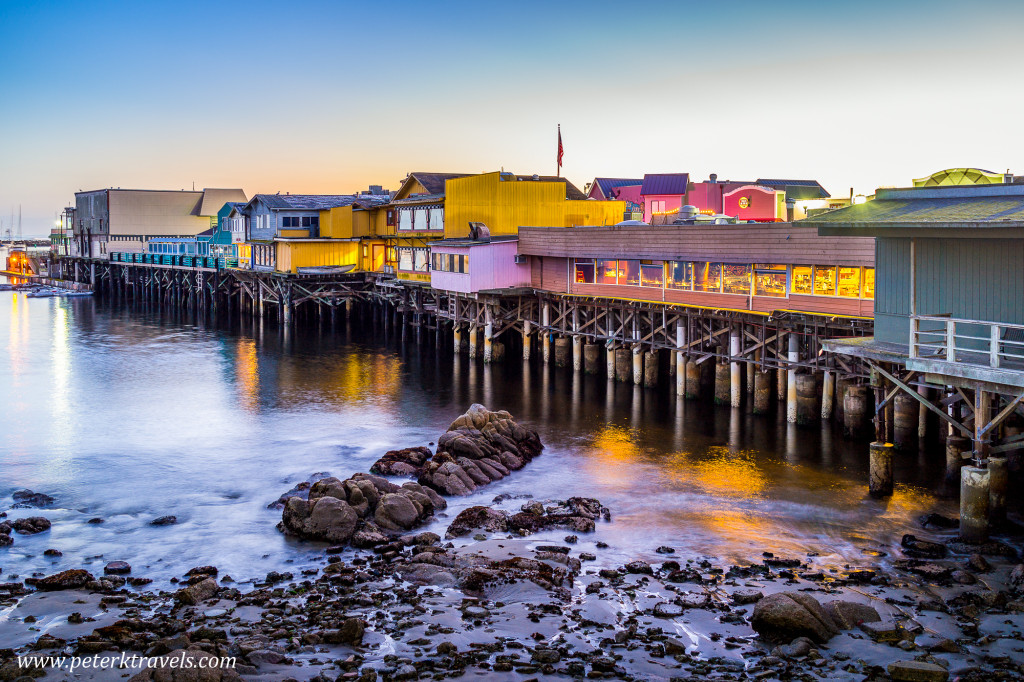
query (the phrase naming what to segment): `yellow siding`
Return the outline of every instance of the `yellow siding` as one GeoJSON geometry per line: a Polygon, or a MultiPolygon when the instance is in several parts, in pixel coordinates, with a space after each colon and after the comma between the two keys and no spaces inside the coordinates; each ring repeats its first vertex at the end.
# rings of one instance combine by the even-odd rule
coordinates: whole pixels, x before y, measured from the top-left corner
{"type": "Polygon", "coordinates": [[[401,271],[397,271],[396,276],[398,280],[424,282],[430,282],[430,273],[413,273],[401,271]]]}
{"type": "Polygon", "coordinates": [[[282,238],[309,238],[309,229],[282,229],[279,231],[282,238]]]}
{"type": "Polygon", "coordinates": [[[352,206],[342,206],[320,211],[320,236],[324,238],[337,238],[342,239],[353,237],[353,213],[352,206]]]}
{"type": "Polygon", "coordinates": [[[358,265],[359,249],[359,242],[333,242],[312,241],[308,242],[277,242],[277,271],[296,274],[298,267],[358,265]]]}
{"type": "Polygon", "coordinates": [[[413,194],[420,194],[427,193],[426,188],[417,180],[413,179],[409,184],[409,186],[404,188],[400,188],[394,199],[403,199],[408,197],[413,194]]]}
{"type": "Polygon", "coordinates": [[[394,225],[390,226],[387,225],[387,213],[389,209],[385,207],[371,209],[369,212],[370,216],[370,236],[382,236],[395,234],[396,230],[394,225]]]}
{"type": "Polygon", "coordinates": [[[519,226],[537,226],[604,225],[621,222],[626,202],[616,201],[566,201],[564,183],[555,181],[501,180],[499,173],[494,172],[450,180],[446,184],[445,217],[445,238],[467,237],[469,232],[469,222],[484,222],[492,235],[518,234],[519,226]]]}

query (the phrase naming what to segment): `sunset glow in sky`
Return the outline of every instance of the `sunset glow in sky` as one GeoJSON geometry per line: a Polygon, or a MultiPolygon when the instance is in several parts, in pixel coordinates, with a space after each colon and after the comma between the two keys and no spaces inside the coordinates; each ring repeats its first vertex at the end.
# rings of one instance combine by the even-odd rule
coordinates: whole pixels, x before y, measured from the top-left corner
{"type": "Polygon", "coordinates": [[[1024,56],[1024,3],[1016,2],[640,2],[380,2],[0,2],[0,219],[5,229],[18,205],[23,205],[25,234],[45,234],[76,191],[113,186],[156,189],[240,187],[253,192],[348,193],[376,183],[395,190],[409,170],[475,172],[504,168],[520,173],[555,173],[556,125],[561,123],[565,148],[563,174],[581,187],[596,175],[630,177],[649,172],[688,171],[701,180],[714,171],[721,179],[815,178],[836,196],[901,184],[946,167],[970,166],[1024,174],[1018,114],[1024,101],[1018,72],[1024,56]]]}

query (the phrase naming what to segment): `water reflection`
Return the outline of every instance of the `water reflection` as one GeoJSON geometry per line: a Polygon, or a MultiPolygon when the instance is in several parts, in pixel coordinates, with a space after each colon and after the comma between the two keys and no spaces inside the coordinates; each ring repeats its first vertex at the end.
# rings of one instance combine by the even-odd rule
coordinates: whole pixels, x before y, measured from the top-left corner
{"type": "Polygon", "coordinates": [[[615,523],[600,527],[599,537],[612,545],[611,556],[650,556],[661,543],[695,555],[756,559],[762,550],[815,551],[848,562],[860,561],[864,545],[890,547],[921,510],[953,511],[926,491],[942,477],[943,462],[902,458],[896,461],[897,494],[878,503],[866,497],[866,444],[851,442],[828,429],[795,427],[781,415],[756,417],[743,410],[680,399],[672,382],[654,390],[512,357],[495,366],[453,355],[448,336],[422,335],[421,344],[385,322],[361,328],[359,321],[297,327],[286,336],[274,321],[235,316],[232,325],[202,324],[194,316],[151,305],[116,307],[86,298],[57,302],[0,292],[0,338],[7,338],[7,352],[0,361],[2,430],[0,497],[25,486],[57,496],[60,508],[50,514],[56,525],[47,536],[19,537],[5,560],[5,570],[26,572],[79,565],[85,556],[127,559],[153,577],[167,577],[198,564],[211,562],[237,578],[263,574],[313,550],[285,541],[273,527],[279,516],[266,503],[316,470],[343,476],[365,470],[384,450],[432,442],[472,401],[507,410],[540,430],[546,452],[518,473],[467,498],[452,500],[450,514],[503,493],[530,494],[542,499],[576,494],[598,497],[613,510],[615,523]],[[154,531],[147,522],[165,513],[179,516],[179,525],[154,531]],[[41,552],[52,545],[66,554],[53,565],[41,552]],[[95,515],[108,520],[99,527],[84,522],[95,515]]]}

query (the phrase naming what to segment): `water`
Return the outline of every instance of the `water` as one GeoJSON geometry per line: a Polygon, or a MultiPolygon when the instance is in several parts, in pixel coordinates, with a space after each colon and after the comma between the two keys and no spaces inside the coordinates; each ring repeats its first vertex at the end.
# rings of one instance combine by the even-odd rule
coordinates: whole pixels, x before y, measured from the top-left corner
{"type": "MultiPolygon", "coordinates": [[[[846,441],[832,427],[796,428],[781,416],[755,417],[743,411],[678,400],[669,387],[651,391],[516,360],[489,368],[436,349],[339,322],[336,331],[300,328],[285,335],[272,323],[244,319],[227,329],[152,307],[120,307],[94,299],[26,299],[23,294],[0,291],[0,510],[7,507],[15,490],[27,488],[57,497],[55,507],[40,512],[54,522],[51,531],[34,536],[15,535],[15,545],[0,550],[3,576],[86,566],[97,572],[107,560],[125,560],[158,585],[196,565],[213,564],[239,581],[259,577],[272,570],[298,570],[320,553],[320,546],[287,539],[274,528],[281,513],[266,508],[277,496],[313,472],[327,471],[342,478],[368,468],[385,450],[431,443],[473,402],[505,410],[539,430],[547,450],[524,469],[467,498],[452,500],[448,515],[428,527],[441,533],[458,510],[505,493],[551,498],[597,496],[612,510],[614,522],[581,539],[581,550],[602,539],[610,545],[599,560],[610,563],[638,557],[655,559],[658,545],[674,546],[678,557],[707,556],[729,561],[759,560],[763,551],[799,556],[817,551],[821,566],[873,563],[877,551],[890,553],[921,512],[956,513],[952,506],[931,493],[942,476],[942,456],[900,455],[896,466],[897,490],[891,500],[873,501],[866,496],[867,443],[846,441]],[[175,514],[177,525],[153,528],[150,520],[175,514]],[[61,550],[63,558],[44,557],[47,547],[61,550]]],[[[35,510],[11,510],[11,518],[41,513],[35,510]]],[[[564,531],[540,537],[560,540],[564,531]]]]}

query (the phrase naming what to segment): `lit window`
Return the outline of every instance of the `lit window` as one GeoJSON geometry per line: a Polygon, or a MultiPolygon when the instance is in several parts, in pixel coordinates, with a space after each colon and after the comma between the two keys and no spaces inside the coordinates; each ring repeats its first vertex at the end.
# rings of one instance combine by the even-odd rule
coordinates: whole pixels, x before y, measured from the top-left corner
{"type": "Polygon", "coordinates": [[[694,290],[705,292],[721,292],[721,263],[697,262],[694,265],[694,290]]]}
{"type": "Polygon", "coordinates": [[[617,284],[618,261],[614,260],[600,260],[596,262],[597,271],[596,278],[599,284],[617,284]]]}
{"type": "Polygon", "coordinates": [[[863,268],[863,276],[862,297],[866,299],[873,299],[874,295],[875,279],[875,268],[863,268]]]}
{"type": "Polygon", "coordinates": [[[786,297],[786,265],[775,265],[759,264],[755,265],[754,278],[754,294],[762,296],[786,297]]]}
{"type": "Polygon", "coordinates": [[[618,260],[618,283],[636,286],[640,286],[640,260],[618,260]]]}
{"type": "Polygon", "coordinates": [[[856,267],[838,267],[838,296],[858,298],[860,291],[860,281],[861,277],[860,268],[856,267]]]}
{"type": "Polygon", "coordinates": [[[723,266],[723,288],[725,293],[750,295],[750,277],[751,269],[749,265],[735,265],[727,264],[723,266]]]}
{"type": "Polygon", "coordinates": [[[813,293],[813,270],[811,266],[794,266],[792,272],[792,293],[810,295],[813,293]]]}
{"type": "Polygon", "coordinates": [[[641,277],[640,282],[641,286],[650,287],[662,287],[664,278],[664,268],[663,263],[646,260],[643,260],[640,266],[641,277]]]}
{"type": "Polygon", "coordinates": [[[693,264],[687,261],[675,261],[666,264],[669,272],[667,286],[674,289],[690,290],[692,288],[693,274],[693,264]]]}
{"type": "Polygon", "coordinates": [[[590,259],[580,260],[582,259],[575,259],[575,273],[574,282],[592,284],[595,282],[595,265],[594,260],[590,259]]]}
{"type": "Polygon", "coordinates": [[[833,266],[814,266],[814,295],[834,296],[836,292],[836,268],[833,266]]]}

